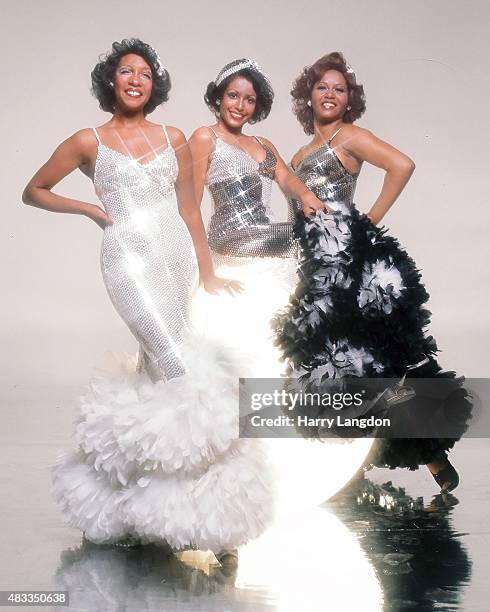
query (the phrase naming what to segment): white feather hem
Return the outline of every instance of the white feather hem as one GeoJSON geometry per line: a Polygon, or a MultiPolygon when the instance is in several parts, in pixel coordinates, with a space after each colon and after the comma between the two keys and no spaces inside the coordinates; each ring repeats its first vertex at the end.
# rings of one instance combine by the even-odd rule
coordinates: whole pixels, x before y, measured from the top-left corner
{"type": "Polygon", "coordinates": [[[260,442],[238,438],[238,375],[230,360],[201,338],[195,339],[183,352],[188,373],[181,377],[154,384],[144,375],[138,373],[98,378],[81,401],[81,416],[76,428],[75,439],[78,449],[60,456],[53,470],[53,495],[69,524],[82,530],[88,539],[96,543],[111,543],[128,536],[135,536],[147,542],[165,541],[174,548],[194,547],[218,551],[224,548],[234,548],[259,535],[272,518],[272,481],[260,442]]]}

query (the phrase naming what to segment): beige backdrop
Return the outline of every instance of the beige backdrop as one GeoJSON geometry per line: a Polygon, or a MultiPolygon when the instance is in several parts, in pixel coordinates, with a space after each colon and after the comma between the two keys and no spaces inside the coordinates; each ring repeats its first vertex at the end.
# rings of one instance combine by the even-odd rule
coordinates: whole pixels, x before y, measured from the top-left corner
{"type": "MultiPolygon", "coordinates": [[[[98,262],[101,233],[95,224],[79,216],[57,215],[22,206],[20,197],[24,184],[59,142],[81,127],[98,125],[107,119],[89,93],[90,72],[99,54],[109,49],[111,41],[136,35],[156,47],[172,76],[171,101],[153,113],[152,120],[181,127],[187,135],[212,119],[201,98],[206,85],[224,63],[241,56],[254,56],[267,70],[275,87],[276,99],[270,118],[250,131],[269,137],[287,160],[307,139],[290,111],[289,86],[302,67],[329,50],[343,50],[367,92],[368,109],[360,123],[410,155],[417,163],[416,173],[385,222],[422,267],[433,313],[431,332],[440,343],[442,364],[473,376],[487,375],[488,319],[488,132],[484,128],[490,94],[485,60],[489,49],[485,28],[490,13],[488,1],[462,2],[443,0],[396,2],[389,0],[315,0],[304,3],[255,0],[240,2],[171,2],[139,0],[65,2],[45,1],[2,3],[3,140],[3,186],[1,335],[4,364],[1,370],[0,388],[6,397],[35,393],[40,386],[84,384],[107,350],[133,352],[135,342],[111,306],[101,279],[98,262]]],[[[356,200],[363,211],[369,207],[381,185],[382,172],[366,167],[361,174],[356,200]]],[[[57,191],[96,202],[91,183],[78,172],[64,180],[57,191]]],[[[279,217],[285,213],[285,203],[278,191],[273,202],[279,217]]]]}

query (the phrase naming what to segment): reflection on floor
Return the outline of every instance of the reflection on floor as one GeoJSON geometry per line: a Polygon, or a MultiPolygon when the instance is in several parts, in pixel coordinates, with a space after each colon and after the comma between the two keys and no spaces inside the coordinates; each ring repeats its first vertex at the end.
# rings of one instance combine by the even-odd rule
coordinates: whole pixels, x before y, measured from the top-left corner
{"type": "Polygon", "coordinates": [[[455,495],[435,495],[427,498],[410,496],[405,489],[388,482],[377,484],[369,480],[369,472],[323,506],[296,518],[295,524],[276,524],[264,537],[241,550],[238,571],[222,568],[212,554],[195,552],[177,557],[164,547],[144,546],[125,549],[95,546],[85,542],[77,549],[62,552],[55,580],[56,588],[70,590],[71,609],[88,611],[131,610],[292,610],[348,610],[485,610],[484,602],[463,607],[463,593],[471,581],[472,565],[464,538],[453,526],[452,515],[459,503],[455,495]]]}
{"type": "Polygon", "coordinates": [[[209,567],[207,572],[182,562],[170,550],[163,546],[149,545],[129,548],[96,546],[84,540],[80,547],[62,552],[54,583],[56,589],[70,591],[70,610],[98,611],[135,610],[141,611],[185,609],[204,610],[203,603],[208,602],[212,609],[220,609],[219,604],[226,598],[226,592],[233,584],[235,576],[223,570],[218,563],[209,567]]]}
{"type": "MultiPolygon", "coordinates": [[[[81,533],[65,526],[49,495],[49,470],[60,448],[68,445],[76,408],[70,399],[58,404],[37,397],[36,401],[2,404],[0,489],[3,503],[0,507],[2,550],[0,558],[0,589],[47,590],[60,587],[70,591],[70,607],[52,609],[91,612],[224,611],[339,612],[459,610],[468,612],[488,610],[489,583],[487,570],[490,545],[490,480],[490,445],[488,440],[464,439],[450,455],[461,476],[461,484],[451,496],[436,495],[438,488],[426,470],[372,470],[321,507],[282,517],[266,534],[239,550],[239,568],[221,567],[212,554],[190,551],[177,556],[163,546],[125,548],[97,547],[81,541],[81,533]]],[[[335,463],[325,466],[326,472],[337,469],[335,463]]]]}
{"type": "Polygon", "coordinates": [[[380,486],[364,479],[357,483],[328,504],[347,527],[356,533],[363,549],[367,554],[381,583],[387,610],[400,610],[413,609],[419,611],[459,609],[461,590],[468,584],[471,574],[471,564],[466,548],[451,525],[451,512],[459,502],[454,495],[435,495],[427,505],[422,497],[412,498],[402,488],[393,486],[391,481],[380,486]]]}

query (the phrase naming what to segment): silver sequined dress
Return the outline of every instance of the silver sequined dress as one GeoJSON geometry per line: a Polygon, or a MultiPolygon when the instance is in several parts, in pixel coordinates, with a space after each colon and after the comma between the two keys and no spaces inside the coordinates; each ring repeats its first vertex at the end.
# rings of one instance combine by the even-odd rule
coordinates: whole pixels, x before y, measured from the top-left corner
{"type": "Polygon", "coordinates": [[[295,254],[295,245],[292,234],[292,226],[290,222],[275,223],[270,205],[272,185],[276,163],[276,158],[272,150],[260,142],[264,150],[265,158],[260,164],[245,151],[216,137],[215,148],[206,176],[206,184],[213,200],[214,210],[209,224],[208,235],[209,246],[218,261],[226,257],[265,258],[292,258],[295,254]]]}
{"type": "Polygon", "coordinates": [[[190,234],[178,210],[174,184],[179,170],[174,150],[169,146],[145,165],[100,143],[94,175],[94,185],[98,196],[114,223],[104,231],[101,253],[101,268],[107,291],[117,311],[140,343],[144,356],[144,364],[154,379],[169,379],[183,374],[185,370],[181,353],[182,342],[189,327],[189,308],[198,280],[198,267],[190,234]]]}
{"type": "Polygon", "coordinates": [[[215,148],[206,175],[206,183],[213,202],[213,210],[208,229],[208,240],[217,274],[242,281],[244,291],[238,296],[205,297],[206,305],[201,305],[203,325],[208,335],[216,338],[221,337],[228,347],[241,354],[248,365],[241,370],[243,376],[278,376],[282,371],[277,351],[272,342],[271,318],[277,309],[286,304],[295,279],[296,259],[296,247],[290,222],[275,222],[270,205],[272,185],[276,163],[276,157],[272,150],[259,140],[265,157],[259,163],[242,149],[223,140],[215,133],[215,148]]]}
{"type": "MultiPolygon", "coordinates": [[[[301,249],[299,264],[301,272],[295,292],[288,306],[275,319],[276,339],[288,364],[290,374],[298,377],[307,388],[320,387],[327,379],[344,377],[401,378],[407,371],[407,367],[420,362],[425,355],[430,358],[422,365],[408,372],[408,378],[432,378],[444,381],[445,409],[449,421],[463,425],[470,414],[470,405],[460,379],[454,379],[454,372],[443,372],[435,357],[437,347],[433,337],[425,333],[431,317],[425,305],[428,296],[415,263],[386,229],[374,226],[366,215],[360,214],[353,202],[357,176],[351,175],[341,162],[331,144],[336,132],[329,141],[305,156],[294,172],[314,193],[334,211],[331,215],[322,211],[309,218],[299,214],[295,230],[301,249]]],[[[379,466],[416,468],[420,464],[443,458],[456,439],[420,439],[382,439],[369,460],[379,466]]],[[[420,410],[424,420],[430,418],[430,401],[425,403],[424,395],[418,392],[411,404],[406,404],[405,409],[420,410]]],[[[459,435],[461,431],[458,424],[453,430],[459,435]]],[[[298,206],[293,202],[293,212],[298,213],[298,206]]]]}
{"type": "MultiPolygon", "coordinates": [[[[347,171],[328,142],[325,144],[306,156],[296,169],[290,168],[307,187],[323,202],[327,203],[330,208],[347,216],[355,206],[353,201],[358,177],[347,171]]],[[[294,221],[296,213],[301,209],[296,201],[292,201],[289,212],[291,221],[294,221]]]]}
{"type": "Polygon", "coordinates": [[[53,473],[53,494],[69,523],[82,530],[87,538],[96,543],[111,543],[130,536],[146,542],[166,542],[178,550],[190,546],[217,551],[238,546],[259,534],[272,517],[271,484],[260,445],[250,440],[238,439],[238,372],[228,354],[216,343],[208,342],[192,328],[191,315],[198,279],[197,262],[190,234],[179,212],[174,185],[179,170],[176,155],[170,145],[145,165],[99,142],[94,179],[95,189],[114,224],[105,229],[101,254],[103,279],[115,308],[141,345],[140,369],[95,380],[81,402],[81,415],[75,434],[77,448],[60,456],[53,473]]]}

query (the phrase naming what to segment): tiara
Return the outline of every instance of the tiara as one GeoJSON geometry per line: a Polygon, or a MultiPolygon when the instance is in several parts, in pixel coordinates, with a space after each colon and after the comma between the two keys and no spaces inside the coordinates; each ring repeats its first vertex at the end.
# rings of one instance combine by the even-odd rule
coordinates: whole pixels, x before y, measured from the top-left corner
{"type": "Polygon", "coordinates": [[[270,82],[268,77],[264,72],[261,66],[253,59],[248,58],[244,58],[234,65],[227,68],[226,67],[220,71],[215,80],[215,85],[218,86],[227,78],[232,75],[244,69],[250,69],[261,74],[269,85],[270,87],[270,82]]]}

